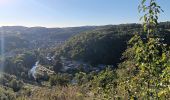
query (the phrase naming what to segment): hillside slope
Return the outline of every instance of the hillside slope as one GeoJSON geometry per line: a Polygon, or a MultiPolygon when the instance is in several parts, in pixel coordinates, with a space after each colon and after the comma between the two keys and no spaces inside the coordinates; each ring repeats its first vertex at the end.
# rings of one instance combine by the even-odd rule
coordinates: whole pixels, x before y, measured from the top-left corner
{"type": "MultiPolygon", "coordinates": [[[[140,24],[123,24],[121,25],[109,25],[96,30],[91,31],[87,32],[84,32],[73,37],[68,40],[60,49],[58,53],[58,55],[60,55],[64,56],[68,58],[82,61],[87,62],[91,64],[109,64],[115,65],[120,62],[121,57],[122,53],[126,49],[127,45],[126,45],[129,40],[133,35],[136,31],[137,32],[140,34],[142,32],[142,28],[140,24]]],[[[160,27],[161,35],[159,36],[167,38],[164,40],[170,40],[170,32],[166,30],[170,29],[169,21],[164,23],[161,23],[159,27],[160,27]]],[[[170,43],[170,41],[165,41],[166,43],[170,43]]]]}

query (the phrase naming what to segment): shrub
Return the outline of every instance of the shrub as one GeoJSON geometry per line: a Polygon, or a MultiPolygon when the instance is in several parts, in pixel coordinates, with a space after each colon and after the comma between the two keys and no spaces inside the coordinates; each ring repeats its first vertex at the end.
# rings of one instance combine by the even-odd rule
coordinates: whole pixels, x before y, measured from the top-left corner
{"type": "Polygon", "coordinates": [[[59,72],[59,74],[51,76],[50,77],[49,82],[51,86],[59,85],[64,86],[66,86],[71,80],[71,79],[70,75],[66,74],[60,74],[59,72]]]}
{"type": "Polygon", "coordinates": [[[18,80],[14,79],[10,81],[12,82],[9,83],[9,87],[11,87],[14,91],[15,92],[19,91],[22,87],[23,85],[24,84],[20,81],[16,81],[18,80]]]}

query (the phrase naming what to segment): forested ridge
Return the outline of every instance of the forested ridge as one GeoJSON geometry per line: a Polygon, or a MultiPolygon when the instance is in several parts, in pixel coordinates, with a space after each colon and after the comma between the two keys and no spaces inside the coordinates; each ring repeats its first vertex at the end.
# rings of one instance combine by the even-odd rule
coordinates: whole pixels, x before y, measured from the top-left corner
{"type": "MultiPolygon", "coordinates": [[[[112,25],[101,28],[95,30],[82,33],[70,38],[64,45],[62,45],[60,50],[59,50],[58,54],[72,59],[78,60],[82,60],[89,63],[94,64],[103,64],[112,65],[112,64],[116,66],[120,62],[122,54],[125,50],[127,47],[127,43],[132,36],[137,32],[138,32],[143,39],[146,38],[142,29],[142,25],[140,24],[123,24],[121,25],[112,25]]],[[[160,31],[159,35],[161,35],[159,36],[166,39],[163,42],[167,44],[170,44],[170,30],[169,32],[170,27],[170,23],[168,22],[163,22],[161,23],[160,23],[158,28],[160,31]]]]}

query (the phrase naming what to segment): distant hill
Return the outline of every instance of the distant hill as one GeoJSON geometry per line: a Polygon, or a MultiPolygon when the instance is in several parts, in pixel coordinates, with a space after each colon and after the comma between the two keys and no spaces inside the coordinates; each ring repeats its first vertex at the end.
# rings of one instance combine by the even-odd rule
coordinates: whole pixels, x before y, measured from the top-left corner
{"type": "MultiPolygon", "coordinates": [[[[79,60],[90,63],[91,64],[107,64],[107,65],[111,64],[115,65],[120,62],[120,61],[122,54],[126,48],[127,46],[127,41],[132,37],[135,32],[142,33],[144,33],[140,24],[122,24],[120,25],[109,25],[101,27],[98,29],[91,31],[87,32],[83,32],[71,38],[63,45],[61,47],[58,53],[56,54],[61,55],[71,59],[79,60]]],[[[165,37],[165,42],[169,44],[170,44],[170,30],[169,32],[170,26],[170,22],[163,22],[162,24],[161,22],[159,28],[161,32],[160,37],[165,37]]]]}
{"type": "MultiPolygon", "coordinates": [[[[1,37],[3,32],[5,51],[6,52],[8,52],[12,50],[19,49],[28,49],[45,48],[55,47],[58,45],[62,43],[69,38],[73,36],[82,32],[87,31],[93,30],[97,28],[96,26],[88,26],[78,27],[60,28],[53,28],[37,27],[33,27],[15,26],[4,26],[0,27],[0,33],[1,37]]],[[[2,42],[1,40],[0,42],[2,42]]]]}
{"type": "MultiPolygon", "coordinates": [[[[100,62],[104,63],[111,64],[112,60],[116,62],[118,62],[121,55],[120,55],[123,49],[124,50],[126,46],[126,43],[131,36],[133,32],[137,31],[141,31],[141,25],[139,24],[122,24],[120,25],[116,25],[94,26],[85,26],[79,27],[57,28],[35,27],[13,26],[4,26],[0,27],[0,34],[1,36],[3,32],[4,42],[4,50],[7,54],[5,55],[10,55],[15,54],[16,50],[19,54],[22,50],[23,51],[31,50],[41,48],[55,48],[62,44],[70,38],[72,38],[67,42],[66,42],[62,48],[65,49],[59,54],[63,54],[71,58],[78,58],[76,59],[84,58],[83,55],[86,56],[84,60],[85,60],[89,61],[93,63],[100,62]],[[94,57],[98,58],[95,61],[91,60],[94,57]],[[111,59],[106,61],[107,60],[100,61],[100,59],[111,59]],[[109,51],[105,51],[101,50],[102,48],[107,50],[111,50],[109,51]],[[110,54],[111,52],[111,54],[115,53],[116,55],[117,56],[111,55],[110,54]],[[108,56],[103,53],[108,53],[109,55],[110,56],[108,56]],[[99,42],[100,46],[97,46],[99,42]],[[118,49],[115,52],[114,49],[118,49]],[[79,54],[82,54],[81,58],[79,54]],[[100,49],[100,52],[96,52],[99,50],[100,49]],[[82,53],[79,52],[83,52],[83,54],[82,53]],[[106,43],[107,45],[104,44],[106,43]]],[[[170,26],[170,22],[162,22],[164,23],[160,23],[160,27],[162,28],[165,33],[164,35],[169,32],[170,26]]],[[[169,35],[165,36],[165,40],[169,40],[169,35]]],[[[1,40],[0,43],[2,42],[1,40]]]]}

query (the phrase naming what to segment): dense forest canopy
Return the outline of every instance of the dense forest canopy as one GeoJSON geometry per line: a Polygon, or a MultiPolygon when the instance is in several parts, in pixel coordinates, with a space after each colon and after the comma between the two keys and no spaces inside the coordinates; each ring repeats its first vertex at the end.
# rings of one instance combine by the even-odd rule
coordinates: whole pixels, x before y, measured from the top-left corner
{"type": "MultiPolygon", "coordinates": [[[[114,25],[106,26],[102,28],[87,32],[81,33],[71,38],[63,45],[62,44],[61,50],[57,53],[60,55],[62,55],[69,58],[78,60],[82,60],[89,63],[94,64],[106,64],[111,65],[111,64],[115,65],[120,62],[121,56],[122,54],[125,50],[127,46],[127,41],[133,36],[135,32],[137,32],[144,38],[146,38],[144,34],[143,36],[144,31],[142,30],[142,26],[139,24],[123,24],[121,25],[114,25]]],[[[169,22],[161,22],[158,29],[162,31],[158,34],[162,37],[166,40],[162,42],[169,44],[170,44],[170,35],[169,28],[170,30],[169,22]]]]}

